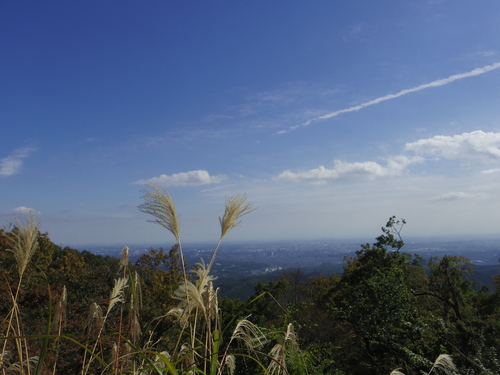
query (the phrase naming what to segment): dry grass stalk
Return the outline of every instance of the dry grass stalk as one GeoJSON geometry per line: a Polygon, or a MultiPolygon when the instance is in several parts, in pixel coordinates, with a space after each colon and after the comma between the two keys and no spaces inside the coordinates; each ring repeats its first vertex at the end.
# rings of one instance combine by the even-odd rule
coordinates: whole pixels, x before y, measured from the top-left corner
{"type": "MultiPolygon", "coordinates": [[[[186,289],[188,289],[188,277],[186,273],[186,269],[183,252],[180,240],[180,227],[174,203],[170,194],[166,189],[164,190],[153,184],[145,184],[152,190],[142,190],[145,203],[138,206],[140,211],[154,216],[157,220],[149,220],[149,222],[159,224],[171,232],[175,237],[179,250],[181,261],[184,283],[186,289]]],[[[189,298],[188,293],[185,298],[189,298]]]]}
{"type": "MultiPolygon", "coordinates": [[[[201,365],[200,370],[206,373],[214,345],[214,332],[219,331],[219,313],[217,292],[213,287],[212,282],[215,278],[209,274],[222,239],[226,236],[229,231],[241,223],[241,217],[253,211],[253,205],[246,202],[246,196],[239,196],[226,199],[225,211],[223,217],[219,219],[221,227],[221,235],[208,266],[202,263],[197,265],[193,271],[194,276],[193,280],[188,279],[185,269],[184,259],[180,242],[180,231],[176,211],[171,197],[167,190],[163,190],[153,184],[148,184],[149,190],[143,190],[145,203],[139,206],[140,211],[152,215],[157,219],[149,221],[162,226],[171,232],[176,239],[180,251],[184,280],[174,293],[174,297],[179,300],[179,304],[164,316],[175,316],[182,328],[178,338],[176,348],[172,353],[174,358],[183,358],[183,363],[189,367],[196,366],[199,360],[201,365]],[[194,348],[203,342],[204,353],[198,353],[194,348]],[[184,342],[187,333],[189,343],[184,342]]],[[[265,338],[258,328],[246,320],[239,323],[231,340],[240,339],[244,340],[247,346],[253,348],[257,345],[261,345],[265,338]]],[[[219,367],[219,374],[224,367],[232,373],[234,369],[234,357],[228,356],[227,348],[219,367]]]]}
{"type": "Polygon", "coordinates": [[[211,307],[217,309],[214,305],[215,300],[213,295],[214,291],[212,286],[212,295],[210,292],[210,286],[212,281],[216,279],[215,277],[209,274],[209,270],[202,261],[201,263],[197,263],[197,267],[191,271],[195,276],[194,282],[189,280],[185,283],[180,285],[175,291],[173,297],[180,301],[177,307],[170,310],[168,315],[174,315],[178,317],[182,323],[187,323],[191,313],[196,309],[202,313],[206,320],[210,320],[207,314],[211,307]]]}
{"type": "Polygon", "coordinates": [[[96,302],[93,302],[90,307],[88,316],[86,326],[89,336],[93,336],[101,330],[104,323],[104,319],[102,309],[96,302]]]}
{"type": "MultiPolygon", "coordinates": [[[[90,307],[88,316],[86,324],[87,334],[88,337],[95,337],[99,338],[104,327],[105,320],[103,315],[102,308],[95,302],[93,302],[90,307]]],[[[81,374],[85,374],[87,372],[91,362],[92,357],[87,364],[87,351],[85,351],[84,354],[81,374]]],[[[94,353],[97,346],[97,340],[93,349],[94,353]]]]}
{"type": "MultiPolygon", "coordinates": [[[[54,326],[57,326],[57,335],[60,336],[62,332],[62,330],[66,323],[66,318],[67,296],[67,291],[66,286],[63,286],[62,294],[56,305],[56,310],[55,315],[54,326]]],[[[58,347],[59,340],[56,340],[55,347],[56,348],[55,353],[55,357],[52,374],[54,375],[56,374],[58,354],[57,345],[58,347]]]]}
{"type": "Polygon", "coordinates": [[[226,199],[225,210],[223,217],[218,219],[220,223],[221,229],[221,235],[218,242],[208,266],[208,269],[210,269],[214,261],[219,247],[222,240],[227,234],[230,230],[237,226],[241,225],[241,217],[254,211],[255,209],[252,203],[246,203],[247,198],[245,194],[241,196],[230,197],[226,199]]]}
{"type": "Polygon", "coordinates": [[[66,316],[67,296],[67,291],[66,286],[63,286],[63,290],[60,299],[57,301],[56,308],[54,324],[56,326],[58,326],[58,333],[60,334],[63,326],[65,325],[66,316]]]}
{"type": "MultiPolygon", "coordinates": [[[[127,286],[128,280],[126,277],[115,279],[114,286],[110,295],[109,303],[108,308],[100,326],[99,332],[98,332],[95,343],[92,350],[95,354],[96,349],[101,338],[105,323],[111,311],[116,304],[124,302],[124,291],[127,286]]],[[[89,370],[90,366],[94,359],[94,357],[91,357],[85,365],[85,357],[82,369],[82,374],[87,374],[89,370]]],[[[98,305],[94,303],[91,307],[91,313],[97,313],[97,315],[100,308],[98,305]]]]}
{"type": "Polygon", "coordinates": [[[224,357],[222,362],[221,365],[219,373],[222,373],[226,368],[229,373],[229,374],[232,375],[233,375],[235,371],[236,367],[235,356],[233,355],[228,355],[224,357]]]}
{"type": "Polygon", "coordinates": [[[136,343],[138,338],[141,333],[139,318],[139,310],[142,304],[142,299],[139,275],[136,271],[134,274],[134,279],[132,285],[132,292],[130,296],[129,324],[129,328],[131,337],[131,341],[134,345],[136,343]]]}
{"type": "MultiPolygon", "coordinates": [[[[29,262],[39,245],[38,240],[40,224],[35,210],[30,210],[27,216],[22,218],[16,217],[15,230],[11,231],[10,241],[11,251],[13,252],[16,262],[19,275],[19,280],[15,294],[11,292],[11,296],[13,305],[7,317],[8,322],[6,332],[3,337],[8,337],[11,332],[16,336],[22,336],[21,324],[19,307],[17,303],[23,277],[24,273],[29,262]]],[[[30,359],[25,338],[23,340],[16,338],[15,343],[19,360],[17,364],[23,371],[23,366],[26,366],[26,370],[29,375],[30,371],[30,359]]],[[[2,352],[6,351],[7,340],[5,340],[3,345],[2,352]]]]}
{"type": "Polygon", "coordinates": [[[282,342],[278,342],[271,350],[268,355],[273,359],[268,367],[268,371],[272,374],[276,374],[287,373],[287,369],[286,358],[290,356],[293,357],[298,353],[298,342],[297,337],[294,332],[293,325],[289,323],[286,331],[283,337],[282,342]]]}

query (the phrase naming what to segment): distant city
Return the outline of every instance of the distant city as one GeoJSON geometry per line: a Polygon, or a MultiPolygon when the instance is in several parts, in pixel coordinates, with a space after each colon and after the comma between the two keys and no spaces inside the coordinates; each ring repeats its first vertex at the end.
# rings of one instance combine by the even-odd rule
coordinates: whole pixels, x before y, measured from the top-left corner
{"type": "MultiPolygon", "coordinates": [[[[235,261],[248,263],[249,267],[248,272],[256,271],[266,268],[298,268],[316,266],[326,263],[343,264],[345,257],[355,256],[355,252],[361,249],[361,244],[372,243],[374,239],[348,239],[344,240],[311,240],[252,242],[228,242],[222,244],[217,255],[217,264],[235,261]]],[[[405,239],[405,244],[401,251],[427,258],[431,256],[460,255],[470,258],[474,264],[483,265],[498,264],[500,256],[500,237],[488,237],[466,238],[460,240],[448,238],[417,238],[405,239]]],[[[128,246],[131,260],[133,262],[150,248],[169,250],[174,243],[167,244],[151,244],[81,245],[71,246],[81,251],[86,250],[97,254],[114,256],[119,257],[124,246],[128,246]]],[[[207,261],[212,255],[214,248],[214,243],[190,243],[182,245],[185,257],[189,264],[193,264],[203,259],[207,261]]]]}
{"type": "MultiPolygon", "coordinates": [[[[228,242],[220,246],[212,272],[218,279],[216,283],[220,286],[224,296],[244,298],[252,294],[253,288],[258,281],[267,282],[277,279],[286,269],[299,269],[304,278],[319,275],[329,276],[334,273],[342,273],[343,267],[346,263],[345,258],[354,257],[361,248],[360,244],[372,243],[373,240],[364,239],[350,240],[283,241],[257,242],[228,242]]],[[[401,251],[412,254],[419,254],[425,261],[432,257],[442,257],[446,255],[465,256],[471,260],[475,269],[474,281],[480,286],[486,285],[493,288],[492,276],[500,273],[500,237],[486,237],[464,238],[459,240],[448,238],[415,238],[405,239],[405,244],[401,251]]],[[[186,262],[190,268],[200,261],[209,262],[214,249],[214,244],[199,243],[197,244],[183,244],[183,251],[186,262]]],[[[86,250],[101,255],[119,257],[124,245],[80,245],[74,247],[80,250],[86,250]]],[[[173,244],[152,244],[128,245],[130,260],[133,264],[140,256],[151,248],[169,250],[173,244]]]]}

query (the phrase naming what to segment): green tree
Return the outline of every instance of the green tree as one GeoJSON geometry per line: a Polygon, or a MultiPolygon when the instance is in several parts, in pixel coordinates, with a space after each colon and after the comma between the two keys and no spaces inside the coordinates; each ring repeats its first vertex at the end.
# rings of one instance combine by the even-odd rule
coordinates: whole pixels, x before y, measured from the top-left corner
{"type": "MultiPolygon", "coordinates": [[[[418,368],[431,363],[414,350],[414,343],[420,341],[420,323],[415,299],[410,282],[412,276],[416,273],[413,268],[420,268],[418,262],[412,262],[412,257],[400,251],[404,244],[399,234],[406,221],[398,221],[392,216],[382,230],[382,234],[373,245],[362,245],[362,249],[356,253],[356,257],[346,259],[347,263],[337,292],[333,299],[333,307],[338,317],[346,321],[359,341],[358,351],[355,351],[357,359],[352,359],[350,373],[389,373],[391,368],[418,368]]],[[[351,357],[350,353],[346,353],[346,358],[351,357]]]]}
{"type": "Polygon", "coordinates": [[[176,304],[176,300],[173,297],[173,292],[176,290],[183,279],[182,269],[178,244],[172,246],[168,254],[162,247],[158,250],[151,248],[136,261],[135,266],[138,268],[144,284],[143,293],[145,319],[147,320],[164,314],[176,304]]]}

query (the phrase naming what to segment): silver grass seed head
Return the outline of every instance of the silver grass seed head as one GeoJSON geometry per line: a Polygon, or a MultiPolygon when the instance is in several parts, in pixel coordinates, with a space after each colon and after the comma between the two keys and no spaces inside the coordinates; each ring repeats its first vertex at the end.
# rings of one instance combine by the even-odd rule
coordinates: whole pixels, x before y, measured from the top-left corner
{"type": "Polygon", "coordinates": [[[115,304],[122,302],[123,302],[124,298],[124,290],[127,285],[128,279],[126,278],[118,278],[120,279],[115,279],[115,283],[112,291],[110,296],[110,300],[108,308],[108,313],[111,311],[115,304]]]}
{"type": "Polygon", "coordinates": [[[225,357],[222,364],[222,366],[226,369],[227,369],[230,375],[233,375],[236,368],[236,363],[235,356],[230,354],[226,356],[225,357]]]}
{"type": "Polygon", "coordinates": [[[133,289],[134,293],[131,293],[130,304],[131,310],[139,310],[142,306],[142,295],[141,280],[139,275],[137,271],[135,271],[132,283],[133,283],[133,289]]]}
{"type": "Polygon", "coordinates": [[[119,262],[120,268],[121,269],[125,268],[128,266],[129,260],[129,249],[126,245],[122,250],[121,253],[121,257],[119,262]]]}
{"type": "Polygon", "coordinates": [[[89,313],[85,327],[88,328],[92,328],[92,330],[98,331],[100,330],[104,323],[103,317],[103,313],[101,307],[95,302],[94,302],[90,305],[89,312],[89,313]]]}
{"type": "Polygon", "coordinates": [[[24,360],[22,364],[19,362],[14,363],[10,365],[7,369],[7,373],[15,373],[24,374],[26,373],[25,368],[29,371],[26,372],[30,373],[30,368],[32,372],[37,367],[39,360],[39,356],[32,356],[25,360],[24,360]],[[12,370],[11,372],[8,370],[12,370]]]}
{"type": "Polygon", "coordinates": [[[226,199],[225,211],[223,217],[219,219],[221,227],[221,239],[233,228],[240,225],[241,221],[241,217],[255,210],[252,203],[246,203],[247,198],[245,194],[241,196],[230,197],[226,199]]]}
{"type": "Polygon", "coordinates": [[[277,343],[270,351],[268,355],[271,359],[270,363],[267,369],[270,374],[279,374],[286,372],[286,352],[285,348],[281,343],[277,343]]]}
{"type": "Polygon", "coordinates": [[[217,277],[210,274],[210,268],[207,267],[202,258],[201,262],[196,263],[195,267],[190,271],[194,276],[195,280],[195,284],[201,294],[205,293],[207,291],[210,282],[217,279],[217,277]]]}
{"type": "Polygon", "coordinates": [[[197,287],[192,281],[188,280],[188,281],[181,285],[174,291],[173,296],[176,299],[180,301],[177,307],[183,311],[182,316],[188,316],[192,310],[197,308],[201,310],[205,315],[206,309],[204,298],[204,293],[200,291],[197,287]]]}
{"type": "Polygon", "coordinates": [[[165,358],[170,361],[171,359],[171,355],[166,351],[162,351],[155,356],[155,358],[154,362],[156,367],[162,368],[166,368],[166,365],[163,359],[164,358],[165,358]]]}
{"type": "Polygon", "coordinates": [[[144,194],[142,198],[144,199],[144,203],[138,206],[139,210],[144,213],[150,214],[156,218],[155,220],[149,220],[147,221],[161,225],[172,233],[178,242],[180,241],[180,234],[179,223],[174,203],[168,190],[164,190],[153,184],[150,183],[145,185],[150,188],[150,190],[146,189],[142,190],[144,194]]]}
{"type": "Polygon", "coordinates": [[[442,354],[438,356],[438,357],[434,363],[434,364],[429,374],[433,372],[432,371],[436,369],[440,369],[443,373],[449,375],[453,375],[456,370],[457,372],[457,369],[453,361],[451,356],[447,354],[442,354]]]}
{"type": "Polygon", "coordinates": [[[142,332],[138,315],[135,311],[131,317],[130,326],[130,331],[131,339],[134,344],[136,343],[139,337],[142,332]]]}
{"type": "Polygon", "coordinates": [[[241,319],[237,324],[231,336],[231,342],[234,338],[239,341],[248,348],[252,350],[262,347],[268,342],[266,336],[258,326],[251,322],[247,319],[241,319]]]}
{"type": "Polygon", "coordinates": [[[113,343],[113,345],[111,349],[110,359],[111,357],[111,359],[115,359],[117,355],[118,351],[118,348],[117,343],[113,343]]]}
{"type": "Polygon", "coordinates": [[[67,297],[67,291],[66,286],[63,286],[63,290],[59,300],[57,301],[56,308],[56,312],[54,321],[54,325],[58,325],[60,323],[64,326],[66,321],[66,317],[67,297]]]}
{"type": "Polygon", "coordinates": [[[21,278],[31,258],[39,245],[38,241],[39,229],[41,225],[37,217],[38,213],[34,210],[30,210],[26,216],[22,217],[16,217],[15,224],[17,230],[12,232],[11,244],[12,248],[11,250],[14,254],[20,276],[21,278]]]}
{"type": "Polygon", "coordinates": [[[0,353],[0,363],[6,364],[10,362],[13,358],[13,357],[10,351],[9,350],[5,350],[1,352],[0,353]]]}
{"type": "Polygon", "coordinates": [[[61,299],[62,302],[66,302],[67,300],[67,289],[65,285],[63,287],[63,291],[61,299]]]}

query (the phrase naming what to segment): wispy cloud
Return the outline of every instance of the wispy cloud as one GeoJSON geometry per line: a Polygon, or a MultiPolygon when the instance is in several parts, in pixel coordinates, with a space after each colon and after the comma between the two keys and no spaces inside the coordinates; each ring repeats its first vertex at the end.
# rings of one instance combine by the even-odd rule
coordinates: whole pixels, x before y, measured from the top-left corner
{"type": "Polygon", "coordinates": [[[342,41],[347,42],[351,41],[355,38],[361,33],[363,28],[363,24],[361,23],[357,23],[345,29],[342,34],[342,41]]]}
{"type": "Polygon", "coordinates": [[[19,148],[15,150],[12,154],[0,160],[0,176],[10,176],[15,174],[19,172],[22,167],[23,163],[23,159],[27,158],[35,149],[26,147],[24,148],[19,148]]]}
{"type": "Polygon", "coordinates": [[[287,130],[278,131],[277,134],[283,134],[301,127],[308,126],[315,122],[332,118],[345,113],[358,111],[366,107],[378,104],[382,102],[400,97],[411,93],[423,90],[428,88],[446,85],[455,81],[466,78],[481,75],[493,70],[500,68],[500,62],[474,69],[465,73],[456,74],[443,79],[438,80],[411,88],[402,90],[397,93],[383,96],[355,106],[339,110],[317,117],[308,120],[298,125],[292,126],[287,130]]]}
{"type": "Polygon", "coordinates": [[[161,186],[169,187],[174,186],[194,186],[201,185],[216,184],[224,181],[226,177],[223,175],[211,176],[208,171],[202,170],[198,170],[194,171],[184,172],[170,175],[163,174],[159,176],[148,179],[140,180],[132,183],[135,184],[141,184],[152,183],[161,186]]]}
{"type": "Polygon", "coordinates": [[[431,200],[434,201],[453,201],[467,198],[469,195],[463,192],[449,192],[451,193],[446,193],[432,198],[431,200]]]}
{"type": "Polygon", "coordinates": [[[299,123],[311,118],[324,114],[324,110],[316,109],[319,105],[325,107],[321,103],[326,102],[330,103],[332,99],[339,94],[339,89],[328,87],[323,84],[300,81],[287,83],[275,89],[255,92],[237,91],[232,93],[232,97],[239,97],[235,104],[229,104],[217,109],[214,113],[209,114],[200,120],[215,123],[225,128],[230,120],[232,132],[230,136],[245,134],[249,132],[258,132],[262,129],[280,129],[291,123],[299,123]]]}
{"type": "Polygon", "coordinates": [[[202,190],[203,193],[218,191],[225,190],[230,188],[234,188],[234,187],[239,185],[235,184],[226,184],[224,185],[220,185],[218,186],[205,189],[202,190]]]}
{"type": "Polygon", "coordinates": [[[421,139],[415,142],[407,143],[404,150],[412,151],[423,155],[425,154],[452,160],[456,159],[465,161],[480,160],[496,160],[500,159],[500,133],[486,132],[480,130],[451,136],[438,135],[427,139],[421,139]]]}
{"type": "Polygon", "coordinates": [[[489,57],[494,55],[497,53],[494,51],[488,50],[486,51],[479,51],[471,53],[468,54],[467,57],[472,58],[480,58],[489,57]]]}
{"type": "Polygon", "coordinates": [[[363,179],[372,180],[381,177],[387,177],[400,175],[409,165],[423,161],[421,157],[416,156],[411,158],[404,156],[396,156],[387,160],[387,164],[384,166],[372,161],[350,163],[337,160],[334,163],[334,168],[330,169],[321,166],[318,168],[307,171],[298,172],[294,172],[287,170],[279,174],[275,179],[279,180],[298,181],[309,181],[315,183],[324,183],[331,180],[346,179],[363,179]]]}

